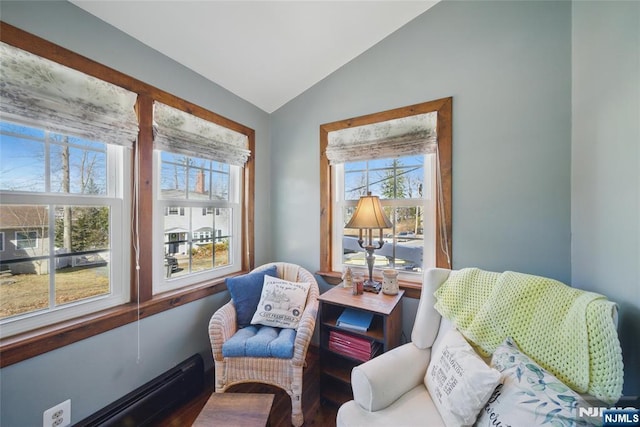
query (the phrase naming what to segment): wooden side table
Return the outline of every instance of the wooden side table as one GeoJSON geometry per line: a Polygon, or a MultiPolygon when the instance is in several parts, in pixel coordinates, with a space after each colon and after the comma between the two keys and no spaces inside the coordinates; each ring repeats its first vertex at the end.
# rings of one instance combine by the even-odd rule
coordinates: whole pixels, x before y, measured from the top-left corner
{"type": "Polygon", "coordinates": [[[248,427],[265,427],[268,423],[270,413],[274,398],[274,394],[245,393],[216,393],[214,392],[209,399],[193,424],[194,427],[208,427],[212,426],[221,427],[235,427],[239,426],[248,427]]]}
{"type": "Polygon", "coordinates": [[[352,289],[336,286],[320,296],[320,352],[321,374],[321,397],[330,402],[339,405],[353,398],[351,386],[351,369],[362,362],[329,349],[329,337],[331,331],[337,331],[368,340],[374,343],[380,343],[380,352],[374,355],[380,354],[400,345],[402,330],[402,307],[401,300],[405,290],[400,290],[397,295],[389,295],[366,292],[360,295],[352,295],[352,289]],[[373,314],[371,325],[367,331],[358,331],[337,326],[337,320],[345,308],[360,310],[373,314]]]}

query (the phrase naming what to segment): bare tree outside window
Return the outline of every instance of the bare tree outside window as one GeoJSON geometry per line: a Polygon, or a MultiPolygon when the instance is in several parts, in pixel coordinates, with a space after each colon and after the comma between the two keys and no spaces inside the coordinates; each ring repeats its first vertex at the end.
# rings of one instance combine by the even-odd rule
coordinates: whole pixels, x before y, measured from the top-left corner
{"type": "Polygon", "coordinates": [[[76,205],[63,202],[68,195],[104,195],[106,191],[106,144],[99,143],[3,122],[1,127],[3,156],[0,172],[3,181],[0,188],[14,192],[34,192],[32,199],[37,201],[40,193],[60,194],[53,198],[63,203],[15,204],[0,205],[0,230],[16,236],[11,245],[5,248],[0,257],[0,319],[24,314],[110,293],[108,266],[110,257],[109,224],[110,208],[103,205],[76,205]],[[24,141],[42,148],[31,163],[24,161],[20,147],[24,141]],[[44,187],[34,187],[27,176],[48,171],[49,175],[44,187]],[[43,167],[48,158],[50,167],[43,167]]]}

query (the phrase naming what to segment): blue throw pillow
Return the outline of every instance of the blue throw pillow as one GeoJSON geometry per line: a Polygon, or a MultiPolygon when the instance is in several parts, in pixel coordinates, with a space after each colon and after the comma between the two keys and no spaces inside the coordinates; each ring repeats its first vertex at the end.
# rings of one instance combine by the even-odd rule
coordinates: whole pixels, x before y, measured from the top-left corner
{"type": "Polygon", "coordinates": [[[261,271],[253,272],[247,274],[226,279],[225,282],[235,306],[237,318],[237,326],[241,328],[250,325],[254,314],[256,310],[261,296],[265,275],[273,276],[277,277],[277,267],[275,266],[261,271]]]}

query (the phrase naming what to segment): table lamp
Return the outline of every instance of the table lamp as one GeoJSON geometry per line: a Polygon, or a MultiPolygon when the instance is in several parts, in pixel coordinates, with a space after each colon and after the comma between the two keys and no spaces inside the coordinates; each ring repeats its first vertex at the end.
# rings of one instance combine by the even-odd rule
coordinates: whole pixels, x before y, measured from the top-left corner
{"type": "Polygon", "coordinates": [[[366,260],[368,268],[369,278],[364,285],[364,290],[378,293],[381,288],[381,283],[373,280],[372,272],[375,258],[374,251],[381,248],[384,244],[383,235],[383,229],[392,227],[391,221],[388,219],[383,210],[378,196],[373,196],[368,191],[366,196],[361,196],[356,207],[355,212],[345,228],[359,229],[359,246],[365,250],[366,254],[366,260]],[[379,229],[379,238],[377,247],[373,245],[373,229],[379,229]],[[367,234],[367,244],[363,246],[363,229],[367,234]]]}

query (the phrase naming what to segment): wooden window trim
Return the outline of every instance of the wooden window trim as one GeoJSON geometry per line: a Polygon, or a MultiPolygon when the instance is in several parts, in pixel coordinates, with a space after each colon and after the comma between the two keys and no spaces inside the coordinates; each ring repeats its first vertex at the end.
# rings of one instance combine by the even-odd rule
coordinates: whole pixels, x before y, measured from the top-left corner
{"type": "MultiPolygon", "coordinates": [[[[4,22],[0,21],[0,40],[6,43],[116,85],[138,94],[137,110],[140,120],[140,131],[136,150],[140,150],[139,195],[138,203],[141,216],[139,235],[144,237],[153,235],[150,222],[153,206],[153,160],[152,105],[155,100],[247,135],[251,155],[243,170],[242,231],[242,270],[227,277],[249,272],[254,267],[255,131],[247,127],[73,52],[4,22]]],[[[224,277],[156,295],[152,294],[152,239],[140,239],[140,268],[138,276],[132,261],[131,298],[129,303],[6,338],[0,340],[0,368],[10,365],[116,328],[226,290],[224,277]],[[139,286],[136,285],[136,276],[139,277],[139,286]]]]}
{"type": "MultiPolygon", "coordinates": [[[[340,282],[341,273],[334,270],[332,263],[332,219],[331,202],[334,198],[331,168],[326,152],[329,132],[391,120],[414,115],[437,112],[437,118],[438,152],[442,183],[444,211],[445,215],[444,223],[447,236],[449,259],[452,259],[452,184],[451,180],[452,172],[452,97],[436,100],[362,116],[320,125],[320,186],[321,200],[320,223],[320,271],[316,272],[330,284],[336,284],[340,282]]],[[[408,297],[419,298],[421,287],[419,283],[400,281],[400,287],[405,290],[408,297]]],[[[436,267],[451,268],[446,254],[438,244],[436,250],[436,267]]],[[[440,201],[436,199],[436,223],[440,225],[440,201]]],[[[436,233],[439,240],[443,237],[439,226],[436,233]]]]}

